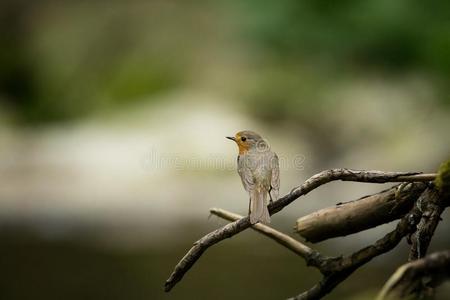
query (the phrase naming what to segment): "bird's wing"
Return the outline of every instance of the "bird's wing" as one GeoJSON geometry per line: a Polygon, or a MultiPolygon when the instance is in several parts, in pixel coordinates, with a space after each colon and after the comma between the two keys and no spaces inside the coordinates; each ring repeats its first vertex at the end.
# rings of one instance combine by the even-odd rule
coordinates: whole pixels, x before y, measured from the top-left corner
{"type": "Polygon", "coordinates": [[[245,190],[250,191],[254,189],[255,183],[254,177],[252,171],[249,167],[249,164],[244,161],[249,158],[245,157],[247,156],[239,155],[237,160],[238,164],[238,173],[240,176],[245,190]]]}
{"type": "Polygon", "coordinates": [[[279,162],[278,157],[274,152],[274,154],[271,160],[271,176],[271,185],[270,194],[271,198],[273,201],[277,200],[279,195],[280,181],[280,177],[279,162]]]}

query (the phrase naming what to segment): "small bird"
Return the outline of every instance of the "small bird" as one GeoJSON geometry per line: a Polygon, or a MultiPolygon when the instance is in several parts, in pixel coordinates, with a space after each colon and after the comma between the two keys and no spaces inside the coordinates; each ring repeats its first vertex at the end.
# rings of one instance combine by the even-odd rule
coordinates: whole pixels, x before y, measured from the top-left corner
{"type": "Polygon", "coordinates": [[[279,170],[279,163],[277,154],[272,152],[268,143],[258,134],[252,131],[245,130],[239,132],[233,137],[225,137],[234,141],[238,145],[239,153],[237,160],[237,171],[241,178],[244,188],[250,194],[249,208],[250,224],[261,222],[266,224],[270,223],[270,217],[267,205],[267,198],[268,194],[271,202],[278,199],[280,183],[279,170]]]}

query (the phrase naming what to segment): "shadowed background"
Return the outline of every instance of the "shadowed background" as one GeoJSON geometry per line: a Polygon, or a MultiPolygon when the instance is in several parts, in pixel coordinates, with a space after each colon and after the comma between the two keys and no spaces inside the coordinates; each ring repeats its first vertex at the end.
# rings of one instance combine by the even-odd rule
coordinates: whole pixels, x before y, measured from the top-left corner
{"type": "MultiPolygon", "coordinates": [[[[283,299],[305,290],[320,278],[318,271],[306,268],[303,260],[258,234],[247,231],[210,249],[170,294],[163,294],[163,283],[192,242],[226,222],[207,215],[209,207],[219,207],[245,214],[249,199],[235,170],[236,146],[223,137],[248,128],[263,134],[281,158],[281,195],[323,169],[342,167],[361,169],[434,172],[450,153],[450,3],[446,1],[302,1],[263,2],[254,0],[242,1],[44,1],[4,0],[0,1],[0,245],[0,299],[283,299]]],[[[274,227],[290,234],[297,218],[318,209],[382,190],[387,186],[351,183],[331,183],[303,197],[272,218],[274,227]]],[[[335,290],[327,299],[371,299],[398,265],[406,261],[408,247],[405,241],[395,250],[370,262],[335,290]]],[[[358,234],[313,245],[327,255],[348,254],[376,240],[393,227],[395,222],[358,234]]],[[[429,251],[449,248],[448,228],[450,214],[446,212],[429,251]]],[[[444,299],[450,285],[439,289],[438,299],[444,299]]]]}

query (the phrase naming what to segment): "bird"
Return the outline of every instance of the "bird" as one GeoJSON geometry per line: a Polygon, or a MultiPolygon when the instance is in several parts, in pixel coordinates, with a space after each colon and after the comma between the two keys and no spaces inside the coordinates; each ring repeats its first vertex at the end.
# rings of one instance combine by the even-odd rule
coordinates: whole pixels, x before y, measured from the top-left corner
{"type": "Polygon", "coordinates": [[[271,150],[269,143],[260,135],[255,132],[247,130],[237,132],[234,136],[227,136],[226,138],[232,140],[237,144],[239,152],[237,159],[237,171],[240,176],[244,189],[248,192],[250,197],[249,204],[249,213],[250,221],[252,225],[260,222],[266,224],[270,224],[270,215],[267,206],[267,199],[269,195],[270,202],[278,199],[280,184],[280,179],[279,160],[277,154],[271,150]]]}

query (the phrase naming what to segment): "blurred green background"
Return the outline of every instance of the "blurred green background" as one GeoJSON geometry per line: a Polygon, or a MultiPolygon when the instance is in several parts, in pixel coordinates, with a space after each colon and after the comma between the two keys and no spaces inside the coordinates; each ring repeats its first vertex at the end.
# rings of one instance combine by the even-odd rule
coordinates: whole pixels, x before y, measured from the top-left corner
{"type": "MultiPolygon", "coordinates": [[[[0,299],[282,299],[293,296],[312,286],[321,277],[297,256],[249,230],[210,249],[170,294],[163,293],[163,284],[177,262],[196,239],[226,222],[208,215],[208,207],[220,207],[243,214],[247,211],[247,196],[235,171],[236,147],[223,138],[245,128],[255,130],[267,138],[281,159],[281,195],[286,193],[312,175],[324,169],[339,167],[380,170],[433,172],[450,154],[450,1],[279,1],[101,1],[1,0],[0,5],[0,251],[0,299]]],[[[309,212],[381,190],[387,186],[350,183],[332,183],[306,196],[272,218],[274,227],[291,234],[295,219],[309,212]]],[[[397,249],[369,263],[336,289],[327,299],[372,299],[396,267],[407,260],[407,245],[404,241],[397,249]]],[[[313,245],[327,255],[348,254],[374,241],[393,228],[395,222],[358,234],[313,245]]],[[[449,248],[449,216],[446,212],[433,240],[430,251],[449,248]]],[[[449,283],[439,290],[438,299],[443,299],[450,291],[449,283]]]]}

